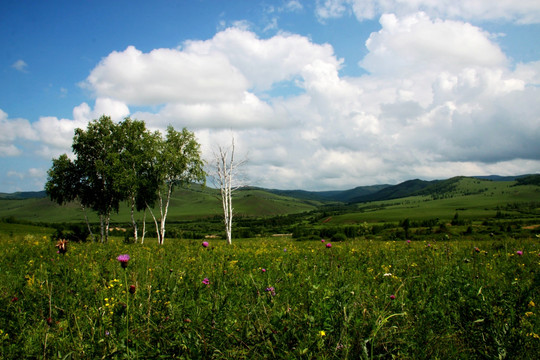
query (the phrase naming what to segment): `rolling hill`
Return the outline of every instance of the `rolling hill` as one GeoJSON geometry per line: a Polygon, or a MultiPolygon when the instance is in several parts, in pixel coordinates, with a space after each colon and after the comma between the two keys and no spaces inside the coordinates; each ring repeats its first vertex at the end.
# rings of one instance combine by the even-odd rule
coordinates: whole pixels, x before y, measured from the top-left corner
{"type": "MultiPolygon", "coordinates": [[[[307,212],[319,209],[322,205],[333,206],[347,206],[350,212],[357,213],[342,215],[342,219],[334,218],[333,222],[355,222],[369,219],[380,221],[385,217],[389,219],[403,218],[409,212],[415,217],[438,216],[449,216],[454,214],[457,209],[468,209],[469,214],[495,214],[498,208],[502,209],[509,204],[521,202],[540,203],[540,175],[516,177],[517,181],[497,181],[468,177],[456,177],[444,180],[426,181],[417,179],[411,180],[395,185],[384,185],[364,186],[342,191],[328,191],[318,192],[298,190],[281,190],[250,187],[236,190],[233,202],[234,208],[239,216],[259,218],[307,212]]],[[[0,218],[11,218],[28,221],[45,223],[80,222],[84,221],[84,212],[76,202],[61,206],[50,201],[43,192],[24,192],[26,193],[0,194],[0,218]]],[[[188,188],[175,190],[169,209],[168,222],[221,217],[221,205],[218,189],[194,185],[188,188]]],[[[111,222],[129,222],[129,209],[124,205],[118,214],[113,214],[111,222]]],[[[89,210],[88,215],[91,222],[98,222],[98,217],[89,210]]]]}
{"type": "MultiPolygon", "coordinates": [[[[34,197],[28,197],[6,196],[0,197],[0,218],[12,218],[35,222],[57,223],[64,222],[77,222],[84,221],[84,214],[82,208],[77,203],[71,203],[61,206],[53,202],[47,197],[43,197],[40,193],[36,193],[34,197]]],[[[235,192],[234,203],[234,208],[238,215],[260,217],[299,213],[316,209],[322,202],[315,200],[291,198],[259,189],[240,189],[235,192]]],[[[168,217],[168,221],[178,221],[214,217],[222,214],[219,190],[193,185],[188,188],[175,190],[171,199],[168,217]]],[[[128,222],[130,213],[126,204],[118,213],[111,216],[111,222],[128,222]]],[[[97,222],[98,218],[92,211],[87,212],[90,222],[97,222]]],[[[160,209],[154,209],[158,214],[160,209]]],[[[148,220],[151,214],[147,214],[148,220]]]]}

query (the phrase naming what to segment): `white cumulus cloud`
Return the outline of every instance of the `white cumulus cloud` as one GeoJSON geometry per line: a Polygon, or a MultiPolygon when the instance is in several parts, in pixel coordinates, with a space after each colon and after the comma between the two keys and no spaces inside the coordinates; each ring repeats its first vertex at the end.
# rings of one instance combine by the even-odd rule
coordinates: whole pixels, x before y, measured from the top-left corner
{"type": "MultiPolygon", "coordinates": [[[[205,158],[210,161],[215,144],[227,145],[234,136],[239,154],[247,154],[246,174],[250,184],[267,187],[314,189],[337,189],[377,183],[394,183],[414,178],[441,178],[458,175],[514,174],[540,171],[540,133],[540,61],[513,65],[490,33],[466,22],[464,16],[437,17],[432,13],[450,9],[436,7],[434,2],[418,0],[422,11],[382,12],[390,2],[365,2],[363,11],[358,1],[319,2],[334,17],[348,11],[380,13],[380,29],[366,37],[367,54],[358,64],[369,72],[353,78],[340,75],[344,60],[337,57],[331,45],[316,43],[304,36],[282,33],[264,39],[243,27],[227,28],[208,40],[186,41],[177,49],[156,49],[146,53],[132,47],[110,53],[91,72],[83,85],[96,96],[94,107],[84,103],[74,108],[73,119],[43,117],[31,125],[27,120],[8,119],[7,114],[0,112],[0,153],[16,155],[19,141],[38,141],[46,155],[69,151],[74,130],[105,114],[119,120],[128,115],[147,122],[148,128],[164,130],[169,123],[177,128],[187,127],[196,132],[205,158]],[[285,87],[291,91],[280,92],[285,87]]],[[[400,5],[412,7],[413,1],[401,1],[400,5]]],[[[457,11],[468,6],[458,1],[457,11]]],[[[480,8],[486,3],[475,1],[480,8]]],[[[518,10],[511,19],[518,19],[518,10]]]]}

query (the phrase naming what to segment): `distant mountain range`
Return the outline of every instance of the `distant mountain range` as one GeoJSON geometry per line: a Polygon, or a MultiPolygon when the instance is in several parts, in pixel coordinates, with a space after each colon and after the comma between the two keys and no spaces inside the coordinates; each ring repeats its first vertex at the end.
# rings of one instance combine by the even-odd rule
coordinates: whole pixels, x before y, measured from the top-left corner
{"type": "Polygon", "coordinates": [[[35,198],[43,198],[47,197],[45,190],[41,191],[30,191],[26,192],[4,193],[0,193],[0,200],[21,200],[35,198]]]}
{"type": "MultiPolygon", "coordinates": [[[[459,176],[444,180],[438,180],[428,181],[416,179],[406,181],[396,185],[390,185],[386,184],[380,185],[361,186],[353,189],[340,191],[321,191],[289,190],[261,189],[275,194],[304,200],[331,201],[349,203],[356,203],[394,199],[411,196],[419,195],[442,194],[452,190],[457,182],[464,177],[459,176]]],[[[536,179],[540,179],[540,175],[529,175],[505,176],[492,175],[488,176],[478,176],[468,177],[481,180],[498,181],[514,181],[529,177],[536,179]]],[[[535,183],[534,179],[531,183],[535,183]]]]}
{"type": "MultiPolygon", "coordinates": [[[[248,187],[245,189],[255,190],[259,190],[282,196],[305,200],[327,202],[355,203],[375,201],[395,199],[410,196],[419,195],[440,194],[446,192],[451,191],[455,183],[465,177],[459,176],[444,180],[437,180],[427,181],[418,179],[410,180],[395,185],[383,184],[379,185],[361,186],[349,190],[325,191],[289,190],[269,189],[253,187],[248,187]]],[[[512,181],[521,180],[528,184],[540,185],[540,174],[527,175],[507,176],[489,175],[491,176],[473,176],[468,178],[474,178],[482,180],[497,181],[512,181]]],[[[47,196],[45,191],[30,192],[0,193],[0,200],[21,200],[35,198],[46,198],[47,196]]]]}

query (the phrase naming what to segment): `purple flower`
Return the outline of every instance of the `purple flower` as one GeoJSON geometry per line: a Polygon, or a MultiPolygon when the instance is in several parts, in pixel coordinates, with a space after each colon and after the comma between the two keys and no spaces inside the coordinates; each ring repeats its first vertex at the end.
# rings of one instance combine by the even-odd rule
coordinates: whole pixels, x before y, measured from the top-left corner
{"type": "Polygon", "coordinates": [[[122,254],[117,257],[117,260],[122,264],[120,265],[124,268],[126,268],[130,259],[130,256],[127,254],[122,254]]]}
{"type": "Polygon", "coordinates": [[[393,300],[396,298],[395,295],[391,294],[393,295],[390,295],[390,299],[393,300]]]}
{"type": "Polygon", "coordinates": [[[265,291],[270,293],[273,297],[274,296],[276,295],[275,290],[275,288],[273,287],[267,287],[265,290],[265,291]]]}
{"type": "Polygon", "coordinates": [[[327,243],[326,246],[326,248],[331,248],[332,246],[332,244],[331,243],[327,243]]]}
{"type": "Polygon", "coordinates": [[[516,252],[516,253],[518,256],[522,256],[523,255],[523,251],[519,250],[517,251],[516,252]]]}
{"type": "Polygon", "coordinates": [[[262,267],[261,272],[265,273],[267,271],[265,270],[267,269],[263,268],[262,267]]]}
{"type": "Polygon", "coordinates": [[[321,239],[321,242],[324,243],[325,243],[325,239],[321,239]]]}
{"type": "Polygon", "coordinates": [[[409,240],[406,240],[407,243],[410,244],[411,240],[407,239],[409,240]]]}
{"type": "Polygon", "coordinates": [[[204,278],[202,282],[204,285],[209,285],[210,283],[210,282],[208,278],[204,278]]]}
{"type": "Polygon", "coordinates": [[[210,245],[209,244],[207,241],[203,241],[205,242],[202,242],[202,246],[205,248],[206,248],[210,245]]]}

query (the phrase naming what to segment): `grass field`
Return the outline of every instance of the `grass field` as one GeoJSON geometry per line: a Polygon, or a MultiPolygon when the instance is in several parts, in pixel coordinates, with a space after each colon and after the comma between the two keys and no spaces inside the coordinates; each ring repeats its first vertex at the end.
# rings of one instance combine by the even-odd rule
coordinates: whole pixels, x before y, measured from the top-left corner
{"type": "Polygon", "coordinates": [[[380,241],[354,240],[338,243],[269,238],[239,240],[228,246],[222,241],[212,240],[207,248],[193,240],[169,240],[161,247],[154,243],[126,245],[116,237],[109,244],[69,243],[66,254],[59,254],[47,234],[47,228],[33,228],[34,232],[25,235],[12,228],[13,235],[0,235],[3,255],[0,259],[0,353],[2,358],[49,358],[72,359],[105,358],[261,359],[266,358],[291,359],[533,359],[540,351],[540,239],[504,237],[448,241],[380,241]],[[131,257],[125,269],[116,258],[122,253],[131,257]]]}
{"type": "MultiPolygon", "coordinates": [[[[168,219],[170,238],[161,247],[149,236],[143,245],[129,243],[129,238],[112,237],[110,243],[69,242],[66,254],[59,254],[52,239],[65,223],[82,223],[84,213],[74,204],[59,207],[46,199],[0,200],[0,327],[0,358],[129,359],[173,358],[194,359],[534,359],[540,350],[540,187],[456,177],[429,193],[405,198],[358,204],[326,203],[282,196],[258,189],[239,190],[234,201],[237,216],[234,231],[258,238],[235,239],[230,247],[222,240],[212,239],[207,247],[185,235],[200,236],[221,231],[220,204],[214,190],[197,188],[175,192],[168,219]],[[343,242],[319,239],[322,233],[340,235],[343,242]],[[297,237],[265,237],[274,233],[304,233],[297,237]],[[116,257],[125,253],[131,257],[125,269],[116,257]],[[189,239],[173,239],[176,234],[189,239]]],[[[129,212],[124,207],[111,221],[127,227],[129,212]]],[[[97,217],[89,213],[95,225],[97,217]]]]}

